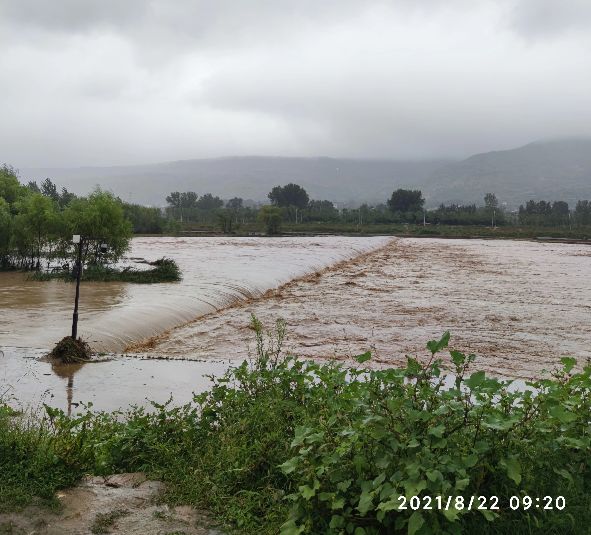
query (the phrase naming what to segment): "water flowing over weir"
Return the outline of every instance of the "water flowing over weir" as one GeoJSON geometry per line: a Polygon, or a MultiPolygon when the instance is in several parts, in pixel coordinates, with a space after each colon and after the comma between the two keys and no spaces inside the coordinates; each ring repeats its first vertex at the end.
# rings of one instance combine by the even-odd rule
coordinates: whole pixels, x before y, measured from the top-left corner
{"type": "MultiPolygon", "coordinates": [[[[134,238],[126,264],[132,264],[139,259],[153,260],[165,256],[176,260],[184,275],[181,283],[143,285],[119,283],[82,283],[79,333],[97,351],[119,352],[131,343],[150,337],[200,316],[241,301],[262,295],[265,291],[296,278],[388,243],[389,238],[379,237],[356,238],[327,236],[288,238],[154,237],[134,238]]],[[[11,273],[0,276],[0,346],[47,348],[69,332],[73,299],[73,285],[57,281],[45,282],[28,281],[23,274],[11,273]]]]}

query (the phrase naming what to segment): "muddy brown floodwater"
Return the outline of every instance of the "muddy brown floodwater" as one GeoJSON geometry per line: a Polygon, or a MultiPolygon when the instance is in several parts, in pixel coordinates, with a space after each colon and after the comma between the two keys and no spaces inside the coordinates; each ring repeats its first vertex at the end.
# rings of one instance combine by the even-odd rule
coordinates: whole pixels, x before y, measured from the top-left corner
{"type": "MultiPolygon", "coordinates": [[[[81,289],[79,334],[97,351],[121,352],[126,346],[217,310],[258,298],[267,291],[295,278],[311,273],[387,243],[388,238],[307,237],[303,238],[222,238],[218,237],[160,238],[134,238],[131,251],[124,263],[134,266],[140,259],[154,260],[164,256],[176,259],[183,273],[183,280],[179,283],[143,285],[116,283],[83,283],[81,289]]],[[[42,402],[68,410],[76,410],[82,403],[93,402],[96,409],[111,410],[134,403],[146,405],[148,399],[163,402],[173,393],[176,403],[190,400],[192,392],[202,390],[211,384],[205,375],[222,373],[228,364],[209,359],[204,363],[195,362],[194,356],[187,362],[150,361],[127,358],[75,367],[52,367],[38,358],[70,331],[74,289],[73,284],[55,281],[34,283],[21,273],[0,273],[0,400],[7,399],[14,403],[38,405],[42,402]]]]}
{"type": "MultiPolygon", "coordinates": [[[[119,352],[131,343],[156,334],[194,318],[234,303],[260,296],[266,291],[292,279],[379,246],[388,240],[382,237],[368,238],[328,237],[306,238],[241,238],[195,237],[179,238],[148,237],[134,239],[126,264],[134,265],[133,259],[153,260],[165,256],[175,259],[183,272],[183,280],[177,283],[142,285],[119,283],[83,283],[81,291],[79,333],[97,351],[119,352]]],[[[0,273],[0,346],[48,348],[70,331],[75,285],[58,281],[44,282],[29,281],[22,273],[0,273]]]]}
{"type": "Polygon", "coordinates": [[[531,378],[556,367],[562,355],[576,356],[580,363],[591,356],[591,284],[591,246],[502,240],[395,239],[379,250],[362,255],[333,269],[289,283],[261,299],[214,313],[135,347],[136,352],[172,357],[220,359],[231,355],[239,359],[247,354],[245,340],[251,339],[248,327],[250,314],[254,314],[269,327],[279,317],[286,319],[289,336],[286,348],[299,356],[345,359],[371,348],[377,364],[402,364],[406,354],[425,355],[425,342],[450,330],[454,348],[481,355],[476,365],[498,376],[531,378]]]}
{"type": "Polygon", "coordinates": [[[253,313],[269,328],[279,318],[286,319],[288,332],[287,350],[302,357],[348,360],[351,356],[372,349],[376,366],[403,364],[405,354],[425,355],[425,342],[451,330],[453,347],[479,355],[477,366],[498,376],[529,379],[557,366],[561,355],[572,355],[581,362],[590,357],[591,311],[591,246],[518,241],[322,237],[318,238],[143,238],[134,240],[131,257],[153,259],[163,256],[175,257],[185,274],[182,283],[165,285],[83,284],[80,331],[96,348],[119,352],[126,346],[130,356],[59,372],[37,358],[69,329],[73,286],[65,283],[32,283],[19,274],[0,274],[0,395],[26,404],[43,402],[72,410],[91,400],[96,408],[109,410],[135,403],[146,404],[148,398],[162,403],[172,394],[179,403],[208,386],[207,374],[219,375],[230,363],[247,357],[254,338],[248,324],[253,313]],[[154,356],[179,361],[153,360],[154,356]]]}

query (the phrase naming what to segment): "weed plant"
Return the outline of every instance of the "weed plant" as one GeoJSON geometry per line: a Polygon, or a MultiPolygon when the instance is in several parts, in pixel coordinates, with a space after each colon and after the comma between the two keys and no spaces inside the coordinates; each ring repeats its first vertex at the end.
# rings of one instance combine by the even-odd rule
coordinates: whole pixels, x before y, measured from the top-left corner
{"type": "Polygon", "coordinates": [[[425,363],[409,357],[405,367],[376,370],[368,368],[369,353],[357,356],[358,367],[352,368],[335,363],[307,362],[281,354],[285,325],[280,321],[275,336],[265,337],[259,321],[252,319],[258,347],[254,357],[213,380],[211,389],[183,407],[154,404],[152,412],[139,408],[114,414],[87,412],[71,419],[49,406],[40,422],[19,419],[5,406],[0,413],[0,502],[5,508],[26,505],[35,495],[49,500],[57,489],[73,484],[83,473],[106,474],[141,470],[168,483],[164,500],[171,504],[191,504],[211,510],[231,531],[256,534],[410,534],[588,534],[591,523],[591,365],[577,372],[574,359],[562,358],[562,368],[547,378],[530,382],[525,390],[513,390],[510,382],[487,377],[483,371],[473,371],[475,357],[451,350],[448,357],[441,356],[448,346],[449,334],[427,344],[430,357],[425,363]],[[524,505],[524,496],[536,498],[552,497],[552,509],[524,505]],[[485,496],[487,508],[467,507],[471,496],[485,496]],[[514,511],[508,503],[511,496],[519,497],[521,505],[514,511]],[[454,372],[452,384],[444,380],[444,367],[454,372]],[[408,502],[413,495],[422,501],[415,511],[408,502]],[[435,506],[438,495],[444,504],[451,497],[451,508],[435,506]],[[565,509],[558,509],[557,496],[564,496],[565,509]],[[464,507],[455,507],[457,496],[464,497],[464,507]],[[491,509],[494,496],[498,497],[498,509],[491,509]],[[433,498],[427,510],[427,497],[433,498]]]}

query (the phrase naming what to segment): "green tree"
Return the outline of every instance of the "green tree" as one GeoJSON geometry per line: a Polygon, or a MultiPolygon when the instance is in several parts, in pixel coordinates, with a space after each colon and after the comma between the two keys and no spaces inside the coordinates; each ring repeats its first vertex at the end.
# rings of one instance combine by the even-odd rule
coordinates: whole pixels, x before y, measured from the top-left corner
{"type": "Polygon", "coordinates": [[[575,218],[577,225],[591,225],[591,202],[588,200],[578,200],[574,213],[575,218]]]}
{"type": "Polygon", "coordinates": [[[3,198],[11,207],[20,198],[25,194],[26,189],[20,184],[16,170],[12,167],[5,164],[0,167],[0,198],[3,198]]]}
{"type": "Polygon", "coordinates": [[[258,215],[258,219],[264,226],[267,233],[271,235],[279,233],[281,228],[282,216],[281,210],[277,206],[264,205],[259,211],[258,215]]]}
{"type": "Polygon", "coordinates": [[[495,194],[493,193],[486,193],[485,197],[484,198],[485,206],[491,213],[493,209],[499,208],[498,207],[498,200],[495,194]]]}
{"type": "Polygon", "coordinates": [[[209,193],[205,193],[196,203],[196,207],[201,210],[206,211],[212,211],[222,207],[224,205],[223,200],[216,196],[216,197],[209,193]]]}
{"type": "Polygon", "coordinates": [[[275,186],[268,195],[268,197],[273,205],[281,207],[295,207],[299,209],[307,208],[309,202],[309,198],[308,194],[304,188],[294,183],[290,183],[284,186],[275,186]]]}
{"type": "Polygon", "coordinates": [[[181,208],[181,193],[177,191],[176,192],[172,192],[166,197],[166,201],[170,208],[179,209],[181,208]]]}
{"type": "Polygon", "coordinates": [[[12,218],[8,204],[4,199],[0,198],[0,268],[5,269],[9,267],[10,261],[9,257],[10,253],[10,245],[12,233],[12,218]]]}
{"type": "Polygon", "coordinates": [[[18,204],[18,211],[17,222],[21,232],[26,234],[29,238],[29,242],[32,247],[31,256],[35,259],[34,266],[36,269],[40,269],[40,262],[43,251],[51,235],[55,232],[56,214],[55,205],[52,199],[40,193],[32,193],[21,200],[18,204]]]}
{"type": "Polygon", "coordinates": [[[54,201],[54,202],[58,203],[60,198],[57,187],[48,177],[41,183],[41,192],[44,196],[48,197],[54,201]]]}
{"type": "Polygon", "coordinates": [[[117,261],[129,248],[132,231],[132,224],[124,215],[123,203],[111,193],[97,188],[93,193],[86,198],[76,198],[69,205],[64,212],[68,234],[67,238],[71,239],[71,234],[79,234],[89,238],[84,254],[90,264],[94,264],[117,261]],[[108,251],[104,254],[100,252],[100,246],[103,241],[108,245],[108,251]]]}
{"type": "Polygon", "coordinates": [[[125,217],[131,221],[134,233],[148,233],[153,234],[162,232],[165,226],[165,220],[160,209],[159,208],[143,206],[137,204],[123,203],[125,217]]]}
{"type": "Polygon", "coordinates": [[[64,187],[63,186],[59,195],[58,203],[60,208],[63,209],[77,196],[74,193],[70,192],[64,187]]]}
{"type": "Polygon", "coordinates": [[[226,234],[232,233],[233,229],[233,224],[235,215],[232,210],[227,209],[219,209],[216,214],[218,224],[223,232],[226,234]]]}
{"type": "Polygon", "coordinates": [[[397,189],[397,190],[393,192],[391,197],[387,202],[388,206],[392,212],[416,212],[422,210],[425,201],[420,190],[397,189]]]}
{"type": "Polygon", "coordinates": [[[227,201],[226,206],[229,209],[237,212],[243,208],[243,199],[238,197],[236,197],[227,201]]]}

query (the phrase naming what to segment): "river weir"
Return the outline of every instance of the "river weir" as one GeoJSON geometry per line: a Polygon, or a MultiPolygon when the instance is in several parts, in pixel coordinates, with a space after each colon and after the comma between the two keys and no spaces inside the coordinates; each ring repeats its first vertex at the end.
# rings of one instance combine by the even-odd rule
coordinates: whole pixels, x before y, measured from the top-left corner
{"type": "MultiPolygon", "coordinates": [[[[82,282],[79,333],[95,351],[120,352],[128,345],[222,308],[260,296],[268,290],[294,279],[383,245],[389,239],[381,237],[359,238],[334,237],[296,238],[237,238],[191,237],[173,238],[148,237],[133,239],[130,253],[125,261],[125,265],[142,266],[141,261],[167,257],[174,259],[182,270],[182,282],[144,285],[113,282],[82,282]]],[[[70,329],[74,285],[58,281],[40,282],[30,281],[21,273],[0,273],[0,346],[10,346],[48,349],[70,329]]]]}
{"type": "Polygon", "coordinates": [[[116,356],[127,347],[214,312],[249,302],[290,281],[314,273],[382,246],[392,239],[383,237],[356,238],[327,236],[290,238],[144,237],[133,239],[131,250],[122,263],[138,268],[145,266],[144,262],[166,257],[174,259],[182,270],[183,278],[180,283],[136,284],[113,282],[83,282],[81,288],[79,334],[95,351],[111,354],[112,358],[94,364],[56,367],[41,358],[56,342],[69,332],[72,314],[74,285],[60,281],[31,281],[25,273],[9,272],[0,274],[0,397],[17,403],[37,406],[44,403],[71,411],[90,401],[100,410],[112,410],[135,403],[146,404],[148,400],[162,402],[172,395],[177,403],[189,401],[193,392],[204,390],[210,383],[206,376],[223,374],[233,356],[232,351],[223,358],[199,363],[194,359],[181,362],[116,356]]]}
{"type": "Polygon", "coordinates": [[[287,321],[287,352],[311,359],[334,359],[350,364],[354,355],[372,350],[371,366],[403,366],[406,355],[425,356],[425,343],[450,330],[453,348],[478,355],[477,368],[504,378],[537,378],[559,365],[561,355],[573,356],[581,363],[591,356],[589,349],[591,249],[588,245],[506,240],[459,240],[377,237],[326,237],[296,238],[135,238],[126,263],[133,266],[165,256],[176,260],[184,273],[181,283],[142,285],[115,283],[82,283],[80,332],[96,351],[118,354],[127,348],[128,356],[57,372],[50,364],[38,359],[69,330],[74,285],[57,281],[32,283],[21,273],[0,273],[0,395],[34,405],[43,402],[71,410],[90,400],[98,409],[111,410],[134,403],[163,402],[171,396],[183,403],[210,384],[207,375],[218,375],[253,352],[252,313],[269,329],[279,317],[287,321]]]}

